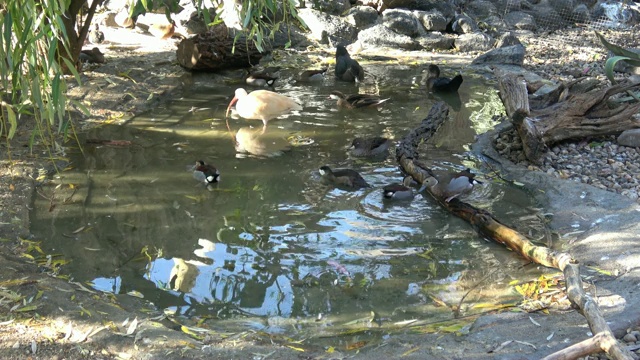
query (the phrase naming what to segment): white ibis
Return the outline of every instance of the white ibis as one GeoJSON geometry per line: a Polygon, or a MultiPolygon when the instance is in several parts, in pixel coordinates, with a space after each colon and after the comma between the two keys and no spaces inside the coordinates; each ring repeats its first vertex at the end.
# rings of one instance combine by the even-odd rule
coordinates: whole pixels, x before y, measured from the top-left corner
{"type": "Polygon", "coordinates": [[[236,89],[234,97],[229,104],[225,116],[227,116],[234,103],[236,104],[236,110],[239,116],[246,119],[263,120],[263,133],[268,121],[295,110],[302,110],[302,106],[297,103],[292,99],[286,96],[267,90],[258,90],[248,93],[242,88],[236,89]]]}

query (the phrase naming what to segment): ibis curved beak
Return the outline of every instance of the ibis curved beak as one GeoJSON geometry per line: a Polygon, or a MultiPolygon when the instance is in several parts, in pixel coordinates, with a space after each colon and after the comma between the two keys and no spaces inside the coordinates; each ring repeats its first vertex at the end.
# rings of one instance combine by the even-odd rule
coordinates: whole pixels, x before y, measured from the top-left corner
{"type": "Polygon", "coordinates": [[[425,189],[426,191],[427,186],[426,182],[423,182],[422,185],[417,192],[420,193],[424,191],[425,189]]]}
{"type": "Polygon", "coordinates": [[[231,108],[238,100],[238,98],[234,96],[234,97],[229,104],[226,111],[225,118],[228,117],[228,114],[231,108]]]}

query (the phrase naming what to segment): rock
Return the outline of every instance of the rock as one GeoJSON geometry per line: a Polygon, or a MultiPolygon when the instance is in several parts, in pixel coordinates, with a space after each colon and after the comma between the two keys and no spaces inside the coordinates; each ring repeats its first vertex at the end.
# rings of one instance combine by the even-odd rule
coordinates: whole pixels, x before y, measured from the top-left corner
{"type": "Polygon", "coordinates": [[[511,32],[506,32],[508,33],[505,33],[500,37],[496,43],[495,47],[498,48],[506,47],[516,45],[522,45],[520,41],[516,35],[511,32]]]}
{"type": "Polygon", "coordinates": [[[349,0],[307,0],[305,3],[311,6],[311,9],[317,10],[328,14],[335,15],[341,15],[350,9],[351,5],[349,0]]]}
{"type": "Polygon", "coordinates": [[[536,25],[544,27],[550,29],[557,29],[565,27],[567,24],[565,20],[559,15],[557,11],[552,8],[546,3],[540,3],[536,5],[530,10],[524,11],[528,14],[532,16],[535,20],[536,25]]]}
{"type": "Polygon", "coordinates": [[[578,4],[573,10],[572,18],[574,22],[583,23],[587,23],[590,19],[590,13],[588,7],[584,4],[578,4]]]}
{"type": "Polygon", "coordinates": [[[608,20],[603,25],[610,28],[617,28],[631,26],[638,23],[640,16],[637,10],[627,4],[620,2],[607,2],[601,1],[593,9],[591,17],[593,19],[597,19],[604,18],[608,20]]]}
{"type": "Polygon", "coordinates": [[[408,50],[416,50],[422,48],[418,43],[408,36],[399,34],[380,24],[373,26],[358,33],[358,40],[363,47],[383,47],[400,48],[408,50]]]}
{"type": "Polygon", "coordinates": [[[572,21],[573,10],[576,6],[575,0],[556,0],[548,2],[552,8],[562,17],[567,20],[572,21]]]}
{"type": "Polygon", "coordinates": [[[492,2],[484,0],[477,0],[468,3],[465,10],[469,15],[475,19],[485,19],[491,16],[498,16],[498,10],[496,6],[492,2]]]}
{"type": "Polygon", "coordinates": [[[475,32],[478,30],[478,26],[474,20],[467,16],[463,15],[459,15],[455,17],[455,18],[450,29],[454,32],[458,34],[470,34],[475,32]]]}
{"type": "Polygon", "coordinates": [[[108,12],[103,15],[102,21],[101,19],[100,23],[108,27],[118,28],[119,26],[116,21],[116,16],[118,15],[114,12],[108,12]]]}
{"type": "Polygon", "coordinates": [[[640,147],[640,129],[632,129],[623,131],[617,138],[617,144],[630,147],[640,147]]]}
{"type": "Polygon", "coordinates": [[[472,61],[472,64],[492,64],[515,65],[522,66],[524,61],[525,51],[524,45],[514,45],[493,49],[479,56],[472,61]]]}
{"type": "Polygon", "coordinates": [[[507,25],[501,17],[497,16],[490,16],[484,20],[484,22],[479,23],[479,27],[492,33],[500,33],[502,29],[506,29],[507,25]]]}
{"type": "Polygon", "coordinates": [[[400,34],[415,37],[419,34],[419,26],[422,26],[418,22],[417,18],[408,10],[400,9],[391,9],[383,12],[383,16],[382,20],[384,25],[388,28],[400,34]]]}
{"type": "Polygon", "coordinates": [[[476,33],[460,35],[454,42],[454,45],[457,50],[462,52],[481,51],[487,51],[493,47],[494,40],[490,36],[483,33],[477,32],[476,33]]]}
{"type": "Polygon", "coordinates": [[[299,28],[295,26],[290,26],[283,23],[279,28],[273,35],[273,40],[268,41],[270,48],[286,48],[288,45],[294,48],[307,47],[310,43],[310,42],[305,34],[301,32],[299,28]]]}
{"type": "Polygon", "coordinates": [[[432,11],[436,10],[445,16],[445,18],[452,19],[455,15],[455,9],[454,4],[448,1],[436,0],[383,0],[384,5],[389,9],[402,8],[412,10],[432,11]]]}
{"type": "Polygon", "coordinates": [[[505,23],[511,28],[516,29],[523,30],[527,30],[534,31],[537,27],[536,22],[533,16],[523,12],[518,11],[514,11],[507,14],[504,18],[505,23]]]}
{"type": "Polygon", "coordinates": [[[418,20],[424,27],[428,31],[442,31],[446,30],[448,22],[446,18],[440,12],[436,11],[423,11],[417,10],[412,13],[416,16],[418,20]]]}
{"type": "Polygon", "coordinates": [[[425,49],[430,50],[447,50],[452,49],[454,44],[455,38],[452,34],[442,34],[438,32],[430,32],[416,39],[421,46],[425,49]]]}
{"type": "Polygon", "coordinates": [[[357,30],[362,30],[369,27],[373,25],[378,21],[379,15],[377,11],[373,8],[369,6],[355,6],[350,9],[347,17],[347,21],[356,27],[357,30]]]}
{"type": "Polygon", "coordinates": [[[328,14],[312,9],[299,9],[298,15],[308,26],[313,38],[323,43],[328,43],[329,40],[336,44],[349,44],[355,41],[357,37],[357,31],[355,27],[344,20],[340,17],[328,14]]]}

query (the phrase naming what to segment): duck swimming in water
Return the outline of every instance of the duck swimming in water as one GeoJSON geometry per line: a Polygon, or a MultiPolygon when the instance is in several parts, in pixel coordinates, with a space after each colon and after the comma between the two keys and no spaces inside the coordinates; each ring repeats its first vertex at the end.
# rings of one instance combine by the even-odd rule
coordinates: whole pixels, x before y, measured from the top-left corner
{"type": "Polygon", "coordinates": [[[378,137],[364,138],[356,137],[352,142],[350,149],[350,154],[355,157],[374,157],[380,155],[386,155],[392,141],[384,137],[378,137]]]}
{"type": "Polygon", "coordinates": [[[366,181],[359,173],[354,170],[348,169],[339,169],[333,170],[328,166],[323,166],[318,170],[323,179],[338,186],[341,186],[353,189],[356,189],[364,187],[371,187],[366,181]]]}
{"type": "Polygon", "coordinates": [[[194,167],[194,171],[193,176],[197,179],[203,181],[207,184],[215,183],[220,181],[220,174],[219,170],[212,165],[208,164],[201,160],[197,160],[194,167]]]}
{"type": "Polygon", "coordinates": [[[431,64],[428,68],[428,77],[426,82],[427,88],[430,92],[435,92],[446,93],[457,92],[459,88],[463,81],[462,75],[458,74],[452,79],[444,77],[440,77],[440,70],[437,65],[431,64]]]}
{"type": "Polygon", "coordinates": [[[350,109],[373,107],[376,107],[380,105],[389,100],[389,98],[381,99],[380,96],[369,94],[356,94],[346,95],[339,91],[335,90],[330,93],[329,98],[336,100],[339,107],[350,109]]]}
{"type": "Polygon", "coordinates": [[[408,200],[413,199],[414,195],[414,191],[411,185],[414,179],[408,174],[403,180],[403,184],[391,184],[383,187],[383,196],[385,199],[404,200],[408,200]]]}

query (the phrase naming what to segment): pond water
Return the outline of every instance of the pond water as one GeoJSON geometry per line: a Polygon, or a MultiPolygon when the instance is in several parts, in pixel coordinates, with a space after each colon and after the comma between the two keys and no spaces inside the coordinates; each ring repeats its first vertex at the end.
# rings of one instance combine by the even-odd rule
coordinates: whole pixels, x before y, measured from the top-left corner
{"type": "MultiPolygon", "coordinates": [[[[126,125],[105,125],[81,135],[83,139],[128,140],[131,145],[86,145],[83,152],[70,150],[74,167],[55,181],[74,188],[73,196],[52,209],[50,201],[38,195],[32,215],[32,231],[50,253],[59,254],[71,262],[61,271],[100,290],[116,293],[136,292],[157,306],[185,316],[211,317],[221,324],[286,333],[299,332],[308,327],[336,333],[352,325],[354,320],[371,318],[372,311],[379,323],[416,319],[443,320],[453,318],[453,311],[466,294],[462,314],[480,312],[472,304],[503,304],[518,298],[507,285],[512,279],[536,277],[539,271],[502,247],[480,238],[467,223],[449,214],[425,193],[408,202],[383,202],[381,186],[403,180],[393,156],[373,161],[351,158],[346,151],[354,136],[387,136],[397,141],[425,117],[436,100],[420,86],[420,68],[371,64],[367,80],[358,90],[392,98],[381,110],[338,110],[328,95],[334,88],[347,93],[359,92],[354,84],[335,83],[330,75],[322,85],[304,85],[281,81],[276,90],[305,104],[302,111],[270,122],[265,133],[260,135],[262,122],[231,118],[226,125],[224,111],[238,83],[208,83],[202,80],[170,103],[129,121],[126,125]],[[373,187],[350,192],[332,188],[319,180],[318,167],[325,165],[357,169],[373,187]],[[207,188],[186,169],[200,159],[213,164],[221,171],[221,182],[207,188]]],[[[466,74],[460,93],[461,106],[450,112],[450,119],[424,147],[422,160],[440,169],[475,168],[483,182],[466,201],[493,212],[504,223],[524,227],[533,210],[527,193],[484,176],[479,162],[464,154],[476,135],[493,127],[491,116],[501,111],[495,88],[487,79],[466,74]]]]}

